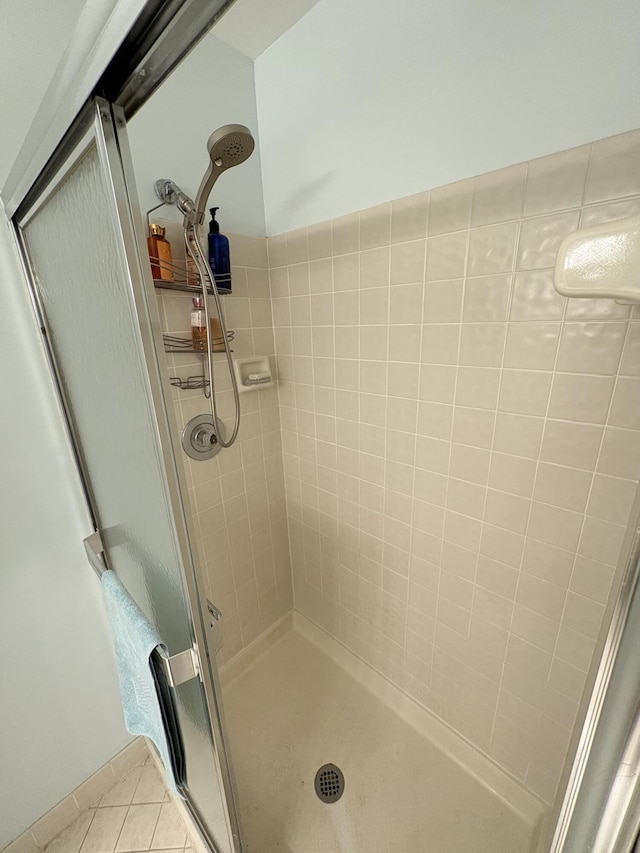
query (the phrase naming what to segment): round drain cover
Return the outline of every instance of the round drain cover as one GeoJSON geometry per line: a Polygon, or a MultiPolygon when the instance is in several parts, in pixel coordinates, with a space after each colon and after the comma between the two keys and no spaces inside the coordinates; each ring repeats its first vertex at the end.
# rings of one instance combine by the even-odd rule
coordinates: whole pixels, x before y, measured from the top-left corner
{"type": "Polygon", "coordinates": [[[320,767],[316,774],[314,784],[315,790],[320,800],[326,803],[333,803],[340,799],[344,791],[345,783],[343,774],[339,767],[330,763],[320,767]]]}

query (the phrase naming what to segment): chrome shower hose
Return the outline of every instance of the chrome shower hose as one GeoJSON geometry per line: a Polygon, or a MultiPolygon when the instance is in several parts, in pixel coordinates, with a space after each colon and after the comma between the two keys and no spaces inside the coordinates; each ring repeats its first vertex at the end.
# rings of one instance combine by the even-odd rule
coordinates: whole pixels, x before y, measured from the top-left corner
{"type": "Polygon", "coordinates": [[[224,316],[215,279],[206,254],[203,250],[197,231],[197,226],[191,224],[185,227],[185,242],[187,251],[194,261],[199,273],[202,287],[207,335],[207,360],[210,388],[209,397],[213,426],[218,444],[222,447],[229,448],[235,441],[238,434],[240,422],[240,404],[236,378],[233,366],[224,316]],[[211,338],[211,331],[207,287],[207,278],[211,281],[212,289],[221,328],[221,333],[230,374],[234,398],[235,410],[235,417],[234,426],[229,439],[225,441],[217,431],[218,416],[216,406],[211,338]]]}

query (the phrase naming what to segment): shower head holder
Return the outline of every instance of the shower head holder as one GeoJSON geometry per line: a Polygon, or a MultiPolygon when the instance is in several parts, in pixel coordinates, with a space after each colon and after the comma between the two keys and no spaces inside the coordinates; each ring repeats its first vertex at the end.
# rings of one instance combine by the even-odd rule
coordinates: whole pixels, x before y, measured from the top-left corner
{"type": "Polygon", "coordinates": [[[155,182],[154,187],[157,196],[163,204],[175,204],[178,208],[185,216],[186,224],[193,225],[200,224],[204,218],[203,214],[198,217],[193,200],[185,193],[180,188],[176,183],[169,179],[160,179],[155,182]]]}

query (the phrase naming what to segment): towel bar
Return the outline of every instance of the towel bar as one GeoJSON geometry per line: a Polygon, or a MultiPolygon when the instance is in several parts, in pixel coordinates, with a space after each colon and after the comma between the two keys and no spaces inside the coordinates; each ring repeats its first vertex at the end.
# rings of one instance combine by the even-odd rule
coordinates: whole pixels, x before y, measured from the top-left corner
{"type": "MultiPolygon", "coordinates": [[[[165,675],[169,686],[174,687],[181,685],[187,681],[200,676],[199,659],[195,648],[191,647],[168,658],[160,654],[159,659],[165,671],[165,675]]],[[[95,532],[83,540],[86,554],[90,564],[100,578],[110,567],[106,564],[104,547],[99,530],[95,532]]],[[[214,618],[218,620],[221,616],[220,612],[210,604],[209,613],[214,616],[214,611],[218,614],[214,618]]]]}

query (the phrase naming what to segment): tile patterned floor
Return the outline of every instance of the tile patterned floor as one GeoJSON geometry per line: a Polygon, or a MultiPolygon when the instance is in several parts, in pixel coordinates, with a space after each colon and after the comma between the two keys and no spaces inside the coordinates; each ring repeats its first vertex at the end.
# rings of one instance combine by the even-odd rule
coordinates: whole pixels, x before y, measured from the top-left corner
{"type": "Polygon", "coordinates": [[[46,847],[43,853],[145,853],[149,851],[164,851],[168,853],[192,853],[191,841],[184,824],[166,789],[165,785],[150,757],[146,763],[135,767],[94,805],[85,812],[46,847]]]}

